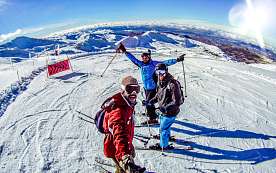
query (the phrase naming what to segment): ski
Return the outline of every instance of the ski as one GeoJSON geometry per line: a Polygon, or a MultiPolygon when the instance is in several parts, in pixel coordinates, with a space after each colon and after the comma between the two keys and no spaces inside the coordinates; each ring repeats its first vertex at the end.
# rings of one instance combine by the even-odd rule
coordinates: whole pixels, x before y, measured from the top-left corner
{"type": "Polygon", "coordinates": [[[94,118],[91,117],[86,114],[81,112],[77,110],[75,110],[76,112],[94,121],[94,118]]]}
{"type": "Polygon", "coordinates": [[[86,122],[93,124],[95,124],[95,123],[89,120],[87,120],[80,116],[78,116],[79,119],[86,122]]]}
{"type": "Polygon", "coordinates": [[[144,138],[139,136],[135,136],[134,134],[134,139],[136,139],[144,143],[145,143],[145,145],[148,143],[151,138],[144,138]]]}
{"type": "Polygon", "coordinates": [[[85,159],[85,160],[89,167],[94,168],[92,169],[96,168],[100,169],[100,172],[103,173],[113,173],[103,167],[101,164],[94,163],[94,164],[89,163],[88,160],[85,159]]]}
{"type": "MultiPolygon", "coordinates": [[[[178,141],[176,140],[178,139],[174,136],[170,136],[169,141],[174,142],[178,141]]],[[[152,138],[155,139],[160,140],[160,135],[159,134],[157,135],[153,135],[152,138]]]]}
{"type": "Polygon", "coordinates": [[[135,127],[158,127],[161,125],[158,123],[154,123],[156,124],[148,124],[150,125],[144,124],[136,124],[135,127]]]}
{"type": "MultiPolygon", "coordinates": [[[[159,140],[161,138],[159,137],[161,136],[157,135],[148,136],[140,134],[136,134],[133,136],[139,137],[150,140],[151,139],[155,139],[159,140]]],[[[174,142],[177,140],[175,136],[171,136],[169,140],[169,141],[174,142]]]]}
{"type": "MultiPolygon", "coordinates": [[[[186,147],[182,146],[180,147],[175,147],[172,149],[163,150],[163,152],[169,151],[168,152],[170,151],[183,150],[193,150],[193,147],[189,146],[184,146],[186,147]]],[[[135,150],[147,150],[158,151],[162,152],[162,150],[158,150],[152,149],[148,147],[135,147],[135,150]]]]}
{"type": "MultiPolygon", "coordinates": [[[[136,134],[133,136],[143,138],[147,140],[154,139],[160,140],[158,139],[160,139],[160,135],[155,135],[149,136],[141,134],[137,133],[139,134],[136,134]]],[[[169,140],[171,142],[176,142],[182,139],[178,139],[174,136],[171,136],[169,140]]],[[[191,141],[186,141],[183,143],[188,143],[191,141]]]]}
{"type": "Polygon", "coordinates": [[[98,164],[94,164],[94,166],[99,168],[100,170],[101,168],[101,173],[111,173],[113,172],[109,171],[102,166],[103,165],[98,164]]]}
{"type": "MultiPolygon", "coordinates": [[[[111,167],[116,168],[116,165],[108,162],[108,161],[102,159],[98,157],[96,157],[95,160],[96,163],[100,165],[111,167]]],[[[145,171],[142,172],[144,173],[156,173],[154,172],[150,172],[145,170],[145,171]]],[[[104,170],[109,171],[107,170],[106,169],[102,167],[104,170]]],[[[104,173],[108,173],[110,172],[106,172],[104,173]]]]}
{"type": "Polygon", "coordinates": [[[98,157],[96,157],[95,160],[96,163],[107,166],[112,167],[116,167],[116,165],[109,162],[105,160],[98,157]]]}
{"type": "Polygon", "coordinates": [[[148,140],[153,139],[152,137],[145,135],[141,134],[137,133],[139,134],[134,134],[135,137],[138,137],[143,138],[148,140]]]}

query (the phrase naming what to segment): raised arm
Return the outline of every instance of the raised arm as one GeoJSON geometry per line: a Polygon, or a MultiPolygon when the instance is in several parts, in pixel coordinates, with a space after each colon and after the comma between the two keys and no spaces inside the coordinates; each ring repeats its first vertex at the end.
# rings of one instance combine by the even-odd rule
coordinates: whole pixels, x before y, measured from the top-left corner
{"type": "Polygon", "coordinates": [[[116,52],[119,53],[125,53],[125,54],[127,57],[129,59],[136,65],[139,67],[143,66],[142,65],[142,61],[139,60],[133,55],[129,52],[127,52],[125,47],[121,42],[119,46],[116,50],[116,52]]]}
{"type": "Polygon", "coordinates": [[[155,65],[159,63],[163,63],[168,66],[176,64],[178,62],[184,61],[184,58],[185,54],[182,54],[182,55],[175,59],[170,59],[162,61],[154,61],[155,65]]]}
{"type": "Polygon", "coordinates": [[[169,59],[161,62],[168,66],[172,65],[177,63],[177,59],[169,59]]]}
{"type": "Polygon", "coordinates": [[[165,64],[167,66],[169,66],[177,63],[177,60],[175,59],[167,59],[169,60],[159,61],[153,61],[153,62],[155,66],[160,63],[165,64]]]}
{"type": "Polygon", "coordinates": [[[143,63],[142,61],[138,60],[135,56],[128,52],[125,52],[125,54],[128,58],[129,59],[136,65],[139,67],[141,67],[143,63]]]}

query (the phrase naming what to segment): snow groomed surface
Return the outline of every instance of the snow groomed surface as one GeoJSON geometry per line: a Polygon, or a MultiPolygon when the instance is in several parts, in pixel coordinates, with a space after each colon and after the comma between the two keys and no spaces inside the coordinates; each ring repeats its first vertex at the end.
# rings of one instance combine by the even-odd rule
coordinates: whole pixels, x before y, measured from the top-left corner
{"type": "MultiPolygon", "coordinates": [[[[152,56],[155,59],[165,59],[178,56],[183,53],[188,54],[185,63],[188,97],[182,106],[176,122],[173,126],[173,134],[179,140],[173,144],[179,147],[192,146],[195,150],[173,150],[162,155],[157,151],[136,151],[136,162],[146,167],[150,171],[161,173],[170,172],[180,173],[189,172],[275,172],[276,159],[276,81],[275,68],[270,68],[274,64],[264,65],[250,65],[225,60],[225,55],[218,48],[194,41],[198,46],[191,48],[186,48],[179,44],[158,41],[150,44],[157,48],[152,56]]],[[[130,74],[139,79],[139,70],[124,56],[118,56],[114,61],[103,77],[99,76],[115,53],[105,53],[76,58],[72,60],[73,72],[47,79],[44,72],[38,74],[7,108],[0,119],[0,164],[1,172],[101,172],[102,170],[95,161],[96,158],[103,158],[108,162],[113,163],[103,157],[103,137],[96,129],[94,125],[84,120],[90,120],[84,115],[93,116],[98,109],[100,104],[108,97],[119,91],[121,78],[130,74]]],[[[144,95],[139,94],[135,118],[138,123],[146,119],[140,114],[145,111],[141,104],[144,95]]],[[[178,80],[183,81],[182,67],[180,63],[170,67],[169,70],[178,80]]],[[[138,127],[134,132],[146,135],[158,133],[158,128],[138,127]]],[[[138,140],[134,140],[134,146],[141,147],[145,144],[138,140]]],[[[114,168],[107,166],[103,167],[112,172],[114,168]]],[[[149,140],[150,145],[158,140],[149,140]]],[[[138,58],[141,54],[135,54],[138,58]]],[[[134,48],[129,50],[135,52],[134,48]]]]}

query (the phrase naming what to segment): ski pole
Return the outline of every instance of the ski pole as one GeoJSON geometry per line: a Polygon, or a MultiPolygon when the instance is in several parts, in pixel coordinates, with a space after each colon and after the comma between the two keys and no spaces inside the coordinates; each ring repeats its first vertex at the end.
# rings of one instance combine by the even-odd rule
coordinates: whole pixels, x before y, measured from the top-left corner
{"type": "Polygon", "coordinates": [[[185,97],[187,97],[187,92],[186,87],[187,89],[186,84],[186,79],[185,75],[184,62],[182,60],[183,73],[184,79],[185,93],[185,97]]]}
{"type": "Polygon", "coordinates": [[[103,72],[100,76],[103,77],[104,74],[108,68],[111,64],[113,60],[114,60],[117,55],[117,52],[112,58],[107,66],[103,72]]]}

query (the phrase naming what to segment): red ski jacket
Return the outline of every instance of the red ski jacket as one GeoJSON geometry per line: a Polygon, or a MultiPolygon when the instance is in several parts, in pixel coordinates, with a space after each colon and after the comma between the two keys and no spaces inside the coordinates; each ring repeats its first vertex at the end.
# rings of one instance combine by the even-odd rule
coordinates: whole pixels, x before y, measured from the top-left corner
{"type": "Polygon", "coordinates": [[[130,106],[127,102],[123,97],[121,93],[117,93],[119,94],[114,95],[111,100],[106,104],[112,104],[112,108],[110,111],[106,110],[103,126],[106,133],[104,141],[104,153],[106,157],[110,158],[114,158],[118,161],[122,160],[122,157],[127,154],[131,154],[130,155],[134,153],[134,148],[132,144],[132,142],[134,135],[134,121],[133,119],[134,107],[130,106]]]}

